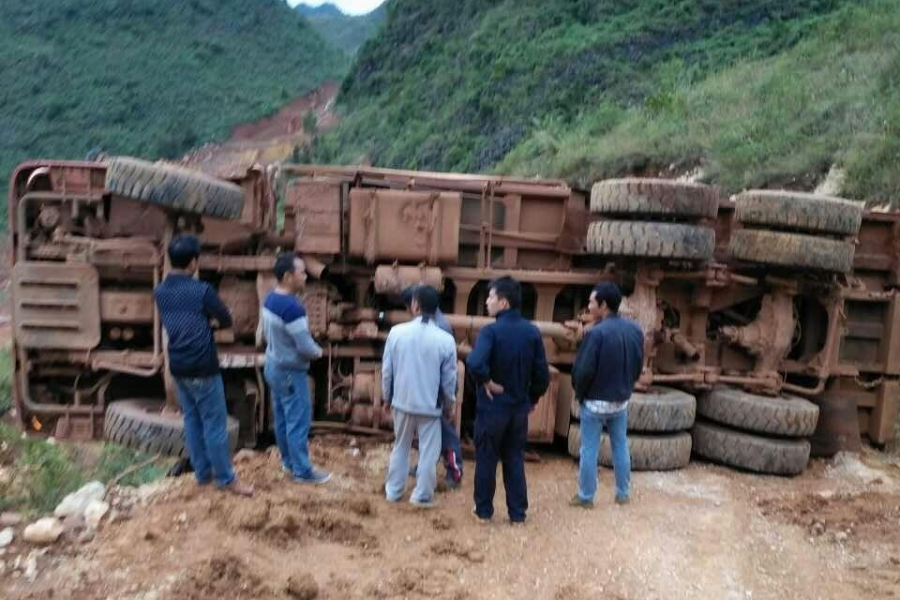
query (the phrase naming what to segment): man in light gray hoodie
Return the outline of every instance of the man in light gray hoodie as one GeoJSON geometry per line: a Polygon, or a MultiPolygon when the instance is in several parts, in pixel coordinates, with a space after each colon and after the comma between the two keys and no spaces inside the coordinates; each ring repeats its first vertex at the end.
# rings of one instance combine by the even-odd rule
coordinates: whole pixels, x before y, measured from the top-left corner
{"type": "Polygon", "coordinates": [[[382,387],[383,397],[392,407],[395,437],[385,489],[388,502],[398,502],[404,494],[409,468],[409,455],[414,435],[418,434],[420,458],[415,487],[410,498],[412,505],[429,509],[434,506],[434,491],[436,483],[436,468],[441,446],[441,413],[451,414],[455,400],[457,377],[456,345],[453,337],[437,325],[434,318],[439,302],[437,290],[429,286],[419,286],[410,308],[415,317],[412,321],[393,327],[388,336],[383,356],[382,387]]]}

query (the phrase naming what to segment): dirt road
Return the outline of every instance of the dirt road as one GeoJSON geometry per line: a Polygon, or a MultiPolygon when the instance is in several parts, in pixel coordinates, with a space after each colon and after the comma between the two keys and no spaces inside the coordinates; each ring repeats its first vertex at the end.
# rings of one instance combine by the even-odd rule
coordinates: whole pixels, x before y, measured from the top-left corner
{"type": "Polygon", "coordinates": [[[312,581],[322,599],[552,599],[557,600],[799,599],[846,600],[896,597],[900,592],[900,469],[881,454],[816,463],[797,479],[759,477],[696,463],[681,472],[634,474],[633,502],[624,508],[612,504],[611,472],[603,471],[597,509],[588,512],[565,505],[573,490],[575,467],[571,460],[551,455],[527,467],[531,507],[527,525],[518,528],[505,523],[502,492],[498,496],[498,514],[491,525],[477,524],[471,515],[471,467],[467,470],[464,490],[439,495],[440,507],[429,512],[383,502],[380,489],[389,448],[366,441],[334,436],[313,441],[314,460],[335,469],[335,480],[320,489],[287,484],[273,454],[258,454],[239,464],[239,472],[259,488],[254,500],[237,499],[208,488],[197,488],[191,479],[170,480],[144,505],[137,503],[130,517],[106,525],[92,543],[62,545],[39,558],[39,575],[33,583],[7,574],[0,582],[0,596],[11,599],[92,598],[119,600],[313,598],[312,581]]]}

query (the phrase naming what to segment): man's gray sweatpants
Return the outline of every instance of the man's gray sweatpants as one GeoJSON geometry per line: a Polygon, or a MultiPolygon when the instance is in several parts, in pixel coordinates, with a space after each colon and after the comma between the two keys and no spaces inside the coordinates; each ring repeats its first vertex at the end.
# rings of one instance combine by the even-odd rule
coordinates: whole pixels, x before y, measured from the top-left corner
{"type": "Polygon", "coordinates": [[[410,499],[423,502],[433,500],[436,481],[436,464],[440,456],[441,440],[441,432],[440,417],[434,417],[411,414],[398,409],[393,409],[393,419],[395,439],[390,461],[385,490],[387,501],[399,501],[404,493],[409,472],[409,455],[414,436],[418,433],[419,445],[419,465],[417,470],[416,485],[410,499]]]}

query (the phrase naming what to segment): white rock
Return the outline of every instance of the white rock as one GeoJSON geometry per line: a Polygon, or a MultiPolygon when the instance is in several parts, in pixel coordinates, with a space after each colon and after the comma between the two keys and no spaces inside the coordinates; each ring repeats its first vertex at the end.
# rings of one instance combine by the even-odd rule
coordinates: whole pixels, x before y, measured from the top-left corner
{"type": "Polygon", "coordinates": [[[110,507],[108,503],[100,500],[94,500],[86,508],[84,514],[86,523],[89,528],[96,530],[99,526],[100,522],[109,510],[110,507]]]}
{"type": "Polygon", "coordinates": [[[14,532],[13,528],[9,527],[0,532],[0,548],[4,548],[10,544],[11,544],[14,538],[14,532]]]}
{"type": "Polygon", "coordinates": [[[63,518],[73,515],[83,516],[85,510],[90,503],[95,500],[101,500],[105,492],[105,485],[99,481],[92,481],[74,493],[67,495],[55,509],[54,514],[56,517],[63,518]]]}
{"type": "Polygon", "coordinates": [[[39,556],[34,553],[30,553],[27,558],[25,562],[24,571],[24,576],[28,581],[33,583],[36,579],[38,574],[37,569],[37,557],[39,556]]]}
{"type": "Polygon", "coordinates": [[[0,514],[0,527],[12,527],[20,525],[24,520],[24,518],[21,514],[12,512],[5,512],[0,514]]]}
{"type": "Polygon", "coordinates": [[[62,523],[57,519],[53,517],[45,517],[26,527],[23,535],[23,539],[28,542],[39,544],[47,544],[56,542],[62,534],[64,530],[62,523]]]}

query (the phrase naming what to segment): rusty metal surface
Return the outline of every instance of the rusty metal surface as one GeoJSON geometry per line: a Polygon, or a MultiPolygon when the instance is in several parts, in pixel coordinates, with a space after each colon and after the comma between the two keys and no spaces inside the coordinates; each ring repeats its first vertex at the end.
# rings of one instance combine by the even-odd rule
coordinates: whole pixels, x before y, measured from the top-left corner
{"type": "Polygon", "coordinates": [[[23,262],[16,265],[13,271],[13,319],[17,344],[24,348],[47,349],[91,349],[100,343],[99,277],[95,267],[88,265],[23,262]]]}
{"type": "MultiPolygon", "coordinates": [[[[882,444],[891,438],[900,396],[900,214],[866,213],[858,238],[853,274],[832,279],[730,262],[726,250],[734,222],[734,203],[722,201],[716,223],[716,260],[703,266],[636,260],[592,260],[583,254],[587,216],[586,195],[563,182],[369,168],[284,165],[276,183],[273,171],[256,167],[254,157],[209,167],[244,188],[248,200],[240,220],[229,223],[213,219],[175,220],[160,208],[103,196],[103,164],[43,160],[22,165],[11,178],[9,201],[10,228],[17,262],[76,273],[78,269],[94,269],[78,281],[98,289],[92,297],[76,301],[88,311],[76,326],[90,328],[89,335],[64,335],[55,330],[38,342],[28,335],[30,313],[15,313],[16,397],[24,422],[31,413],[54,420],[60,434],[86,435],[104,408],[98,390],[80,398],[78,407],[46,395],[46,381],[62,367],[98,375],[117,374],[158,378],[162,359],[151,292],[163,260],[165,231],[198,232],[205,247],[199,276],[215,285],[235,315],[235,329],[219,333],[220,359],[232,397],[264,398],[267,391],[259,370],[265,360],[257,340],[260,302],[273,284],[271,271],[277,252],[292,249],[306,256],[314,278],[304,295],[311,330],[326,350],[327,358],[313,365],[318,398],[331,412],[363,427],[385,428],[391,415],[378,397],[376,367],[389,326],[410,317],[398,308],[397,293],[410,283],[427,282],[443,290],[442,303],[455,330],[460,358],[469,352],[481,327],[490,322],[482,306],[487,281],[508,274],[524,283],[526,312],[538,322],[554,372],[554,384],[529,421],[529,439],[546,442],[567,432],[571,387],[568,372],[582,331],[577,312],[583,309],[591,286],[602,280],[615,280],[627,291],[621,312],[636,319],[644,328],[647,362],[641,384],[666,383],[696,391],[725,383],[772,394],[788,391],[821,401],[852,400],[859,417],[853,424],[868,440],[882,444]],[[276,224],[275,189],[284,189],[284,226],[276,224]]],[[[266,403],[255,400],[255,417],[247,420],[247,441],[266,425],[266,403]]],[[[14,286],[14,302],[31,297],[14,286]]],[[[850,420],[845,414],[837,419],[845,431],[850,420]]],[[[71,301],[54,291],[53,301],[71,301]]]]}
{"type": "Polygon", "coordinates": [[[456,262],[459,250],[459,231],[461,200],[459,194],[369,190],[354,189],[350,193],[349,205],[350,215],[349,244],[348,250],[351,255],[364,258],[370,265],[377,259],[385,259],[424,262],[432,265],[456,262]]]}
{"type": "Polygon", "coordinates": [[[341,202],[342,187],[341,183],[295,180],[289,184],[286,191],[285,210],[290,213],[294,224],[295,244],[294,248],[297,252],[319,254],[341,254],[342,215],[341,202]]]}

